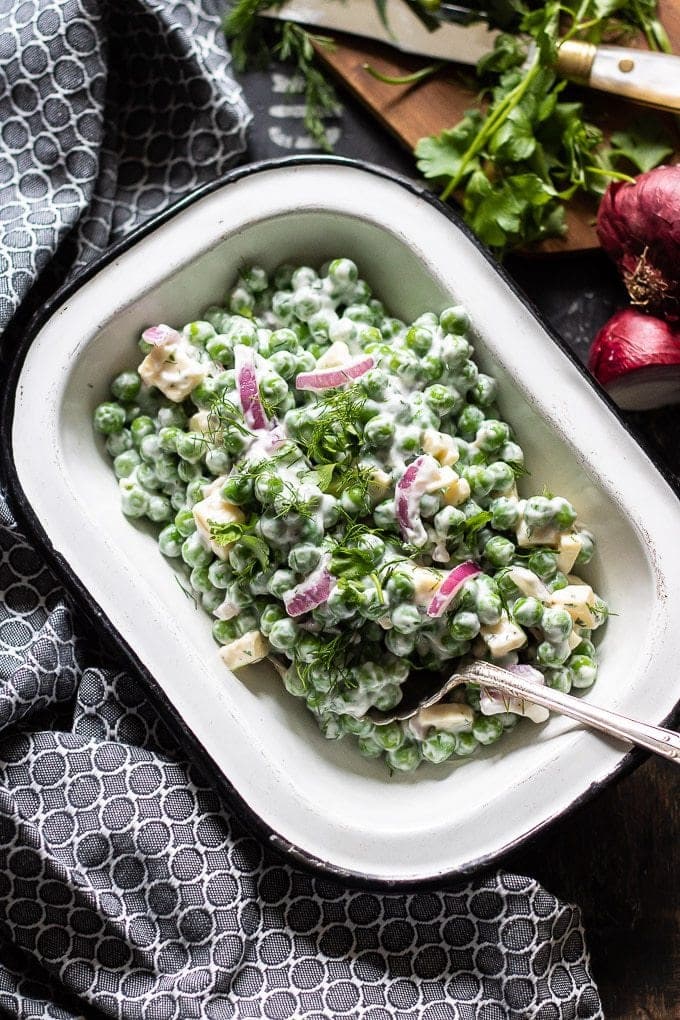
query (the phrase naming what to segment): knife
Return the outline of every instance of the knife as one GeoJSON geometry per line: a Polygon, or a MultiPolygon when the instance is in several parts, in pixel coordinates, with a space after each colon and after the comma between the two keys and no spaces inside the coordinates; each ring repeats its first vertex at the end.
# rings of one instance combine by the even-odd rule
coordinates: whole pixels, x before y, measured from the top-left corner
{"type": "MultiPolygon", "coordinates": [[[[474,22],[466,25],[443,21],[431,32],[402,0],[385,0],[386,25],[381,19],[374,0],[287,0],[274,9],[261,12],[264,16],[296,22],[324,30],[336,31],[373,39],[408,53],[423,55],[446,61],[474,64],[493,47],[498,32],[489,30],[485,22],[474,22]]],[[[624,97],[648,106],[675,113],[680,112],[680,56],[609,45],[598,45],[569,39],[560,46],[556,68],[561,75],[581,85],[624,97]]]]}

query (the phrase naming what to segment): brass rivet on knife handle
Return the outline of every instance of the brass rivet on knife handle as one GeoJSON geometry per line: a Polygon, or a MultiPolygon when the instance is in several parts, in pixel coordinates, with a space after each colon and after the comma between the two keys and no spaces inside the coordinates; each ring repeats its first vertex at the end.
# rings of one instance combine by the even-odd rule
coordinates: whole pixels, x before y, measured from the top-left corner
{"type": "Polygon", "coordinates": [[[587,84],[590,76],[597,50],[596,46],[590,43],[573,40],[569,40],[562,43],[559,48],[556,67],[559,73],[570,80],[583,84],[587,84]]]}

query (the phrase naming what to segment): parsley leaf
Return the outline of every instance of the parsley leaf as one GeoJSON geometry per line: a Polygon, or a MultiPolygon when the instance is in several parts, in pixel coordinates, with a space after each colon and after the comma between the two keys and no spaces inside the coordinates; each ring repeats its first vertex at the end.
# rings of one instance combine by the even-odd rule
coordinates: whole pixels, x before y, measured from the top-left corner
{"type": "Polygon", "coordinates": [[[628,129],[613,133],[611,137],[612,148],[607,154],[614,165],[618,165],[621,159],[625,159],[641,173],[649,171],[674,153],[673,139],[659,118],[647,114],[632,121],[628,129]]]}

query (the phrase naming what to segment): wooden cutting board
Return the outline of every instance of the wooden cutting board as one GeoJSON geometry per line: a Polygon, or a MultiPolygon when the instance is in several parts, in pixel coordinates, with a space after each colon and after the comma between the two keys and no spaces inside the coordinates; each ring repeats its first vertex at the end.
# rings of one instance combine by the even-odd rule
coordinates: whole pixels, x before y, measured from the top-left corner
{"type": "MultiPolygon", "coordinates": [[[[420,138],[452,127],[476,101],[472,67],[451,64],[434,77],[413,85],[387,85],[372,77],[364,68],[367,63],[385,75],[400,77],[416,71],[430,63],[427,59],[404,54],[393,48],[348,36],[336,36],[337,46],[333,49],[317,47],[318,57],[342,82],[408,150],[412,151],[420,138]]],[[[540,253],[581,251],[599,247],[593,224],[597,208],[596,200],[581,196],[569,204],[567,212],[568,231],[565,237],[547,240],[539,248],[540,253]]],[[[626,125],[636,108],[633,104],[589,90],[578,90],[587,101],[588,116],[607,132],[626,125]]],[[[675,52],[680,54],[680,2],[676,0],[659,0],[659,11],[675,52]]]]}

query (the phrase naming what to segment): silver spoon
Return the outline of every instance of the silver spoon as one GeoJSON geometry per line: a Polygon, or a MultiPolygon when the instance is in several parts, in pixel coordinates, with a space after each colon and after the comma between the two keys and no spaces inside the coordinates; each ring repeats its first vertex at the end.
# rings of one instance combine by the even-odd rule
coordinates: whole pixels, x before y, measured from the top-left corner
{"type": "Polygon", "coordinates": [[[423,708],[427,708],[438,703],[455,687],[466,682],[473,682],[481,684],[490,690],[512,697],[521,698],[579,721],[617,739],[638,745],[680,764],[680,734],[664,728],[637,721],[540,684],[488,662],[476,661],[460,668],[440,686],[439,690],[415,705],[385,713],[381,713],[374,709],[367,714],[377,726],[413,718],[423,708]]]}

